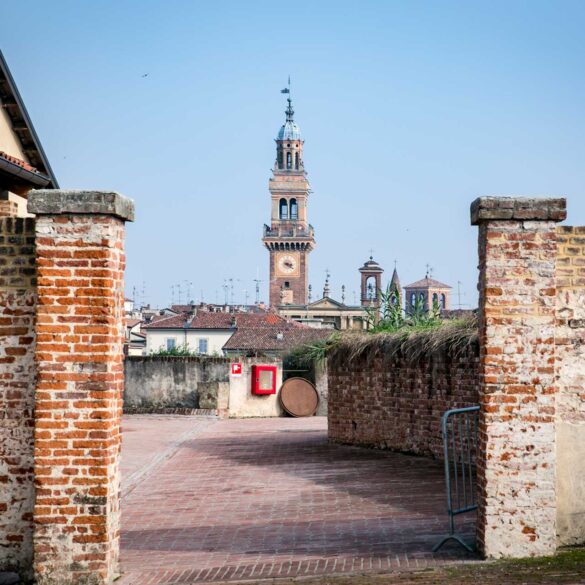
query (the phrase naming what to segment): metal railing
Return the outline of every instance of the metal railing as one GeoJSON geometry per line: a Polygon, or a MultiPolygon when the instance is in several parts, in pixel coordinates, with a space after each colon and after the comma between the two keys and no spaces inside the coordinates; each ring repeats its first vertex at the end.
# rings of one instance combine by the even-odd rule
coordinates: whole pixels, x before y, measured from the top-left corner
{"type": "Polygon", "coordinates": [[[263,236],[267,238],[273,237],[277,238],[282,237],[303,237],[310,238],[314,237],[314,229],[312,225],[309,225],[305,228],[293,222],[289,223],[283,223],[282,225],[276,226],[274,229],[264,224],[263,236]]]}
{"type": "Polygon", "coordinates": [[[459,543],[467,550],[471,552],[475,547],[469,544],[455,532],[455,516],[477,509],[477,486],[476,463],[478,444],[479,405],[465,408],[449,410],[443,414],[442,423],[445,475],[447,498],[447,506],[449,521],[449,533],[433,548],[433,552],[438,551],[448,540],[453,540],[459,543]]]}

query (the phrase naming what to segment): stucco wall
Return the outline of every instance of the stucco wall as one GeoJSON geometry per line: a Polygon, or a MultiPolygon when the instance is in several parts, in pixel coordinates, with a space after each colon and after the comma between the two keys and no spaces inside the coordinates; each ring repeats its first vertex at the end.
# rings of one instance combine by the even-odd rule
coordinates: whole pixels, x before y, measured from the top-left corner
{"type": "Polygon", "coordinates": [[[230,360],[223,358],[197,357],[165,357],[145,356],[143,357],[128,357],[125,361],[125,378],[124,409],[129,412],[136,408],[154,410],[158,409],[183,407],[188,408],[199,408],[199,384],[213,382],[228,382],[230,360]]]}
{"type": "Polygon", "coordinates": [[[567,545],[582,544],[585,540],[585,282],[583,276],[585,261],[585,227],[574,227],[564,226],[557,229],[558,253],[556,265],[557,300],[555,340],[558,383],[558,393],[556,399],[557,483],[557,533],[560,544],[567,545]]]}
{"type": "Polygon", "coordinates": [[[166,340],[170,338],[175,339],[176,347],[183,346],[186,342],[192,352],[199,352],[199,339],[208,339],[208,349],[207,354],[223,355],[222,347],[233,334],[235,330],[188,330],[186,334],[182,331],[173,330],[143,329],[147,336],[147,345],[146,349],[147,353],[153,352],[167,348],[167,344],[166,340]]]}
{"type": "Polygon", "coordinates": [[[230,376],[229,417],[271,417],[283,415],[283,410],[279,402],[278,393],[282,384],[283,375],[282,370],[282,361],[277,358],[242,358],[235,361],[241,361],[243,366],[241,377],[230,376]],[[273,365],[277,366],[277,376],[276,385],[277,393],[272,395],[252,395],[251,390],[252,381],[251,374],[253,364],[264,365],[273,365]]]}
{"type": "Polygon", "coordinates": [[[125,378],[124,411],[131,412],[139,409],[156,411],[166,408],[201,408],[217,410],[232,417],[266,417],[281,416],[283,412],[278,399],[278,392],[282,384],[282,361],[277,358],[215,358],[206,356],[196,357],[167,357],[146,356],[142,357],[127,357],[125,361],[125,378]],[[277,395],[252,395],[251,390],[251,369],[254,364],[277,366],[277,395]],[[231,362],[242,362],[242,376],[230,376],[230,366],[231,362]]]}

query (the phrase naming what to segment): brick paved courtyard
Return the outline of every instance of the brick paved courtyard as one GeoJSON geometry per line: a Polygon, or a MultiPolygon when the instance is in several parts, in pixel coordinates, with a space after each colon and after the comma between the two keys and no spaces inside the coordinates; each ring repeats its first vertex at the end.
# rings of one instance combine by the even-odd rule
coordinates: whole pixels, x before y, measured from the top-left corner
{"type": "Polygon", "coordinates": [[[447,548],[435,556],[430,550],[446,529],[445,502],[441,464],[423,458],[328,444],[325,418],[293,419],[217,420],[194,417],[133,416],[124,418],[122,568],[124,585],[175,584],[358,572],[376,572],[432,566],[468,559],[458,548],[447,548]]]}

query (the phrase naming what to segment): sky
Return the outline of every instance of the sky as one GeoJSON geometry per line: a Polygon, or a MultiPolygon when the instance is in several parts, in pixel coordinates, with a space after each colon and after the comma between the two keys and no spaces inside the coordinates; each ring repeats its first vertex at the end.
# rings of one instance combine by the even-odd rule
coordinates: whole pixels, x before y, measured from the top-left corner
{"type": "Polygon", "coordinates": [[[261,244],[262,226],[270,221],[268,182],[275,157],[275,137],[284,120],[285,97],[280,92],[291,75],[295,116],[305,140],[304,159],[312,190],[308,212],[318,243],[310,258],[310,278],[315,298],[321,294],[327,268],[331,274],[332,297],[339,299],[344,284],[349,304],[359,292],[359,268],[372,252],[389,281],[395,262],[403,285],[423,277],[429,264],[434,278],[454,286],[452,305],[473,308],[477,303],[477,228],[470,226],[469,205],[481,195],[567,196],[570,224],[585,224],[585,2],[564,0],[446,1],[262,1],[98,0],[0,2],[0,44],[62,188],[113,189],[136,201],[136,222],[127,226],[127,295],[161,308],[177,301],[224,301],[226,279],[232,279],[234,302],[255,301],[254,279],[261,280],[261,300],[267,300],[268,253],[261,244]]]}

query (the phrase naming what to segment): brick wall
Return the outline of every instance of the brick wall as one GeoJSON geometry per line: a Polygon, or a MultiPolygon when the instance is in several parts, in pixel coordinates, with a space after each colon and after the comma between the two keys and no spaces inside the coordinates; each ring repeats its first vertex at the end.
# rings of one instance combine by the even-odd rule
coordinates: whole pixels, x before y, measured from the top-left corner
{"type": "Polygon", "coordinates": [[[334,441],[348,444],[378,447],[442,458],[441,416],[446,410],[474,405],[478,403],[478,348],[475,343],[458,355],[453,355],[446,350],[437,351],[413,363],[400,354],[388,356],[373,347],[359,358],[348,361],[341,356],[328,359],[328,400],[329,438],[334,441]]]}
{"type": "Polygon", "coordinates": [[[119,513],[116,495],[119,489],[118,454],[120,447],[119,422],[123,381],[122,359],[123,273],[123,222],[108,216],[48,215],[37,218],[38,291],[39,299],[37,334],[38,385],[36,404],[35,455],[35,478],[37,490],[35,510],[35,566],[38,573],[54,580],[62,573],[71,579],[73,566],[81,572],[91,569],[105,581],[116,566],[119,513]]]}
{"type": "Polygon", "coordinates": [[[585,227],[575,227],[561,226],[557,230],[558,253],[556,267],[557,290],[556,351],[558,386],[556,401],[557,472],[557,530],[560,544],[573,545],[585,542],[585,456],[585,227]]]}
{"type": "Polygon", "coordinates": [[[34,219],[0,218],[0,571],[11,569],[27,574],[32,562],[33,463],[34,386],[35,382],[34,351],[34,330],[36,295],[34,232],[34,219]]]}
{"type": "Polygon", "coordinates": [[[557,247],[556,222],[566,218],[565,199],[484,198],[474,201],[471,209],[472,223],[479,226],[479,244],[480,270],[479,283],[480,347],[480,431],[478,469],[479,504],[478,525],[479,548],[489,557],[521,557],[550,554],[556,550],[556,524],[555,395],[556,391],[555,358],[556,282],[555,270],[557,247]]]}
{"type": "Polygon", "coordinates": [[[133,218],[133,203],[116,193],[65,191],[35,191],[29,196],[29,211],[36,214],[36,243],[38,278],[37,340],[36,352],[37,376],[34,466],[36,492],[33,535],[35,576],[39,585],[110,584],[117,572],[119,545],[119,464],[123,379],[124,266],[124,220],[133,218]]]}

